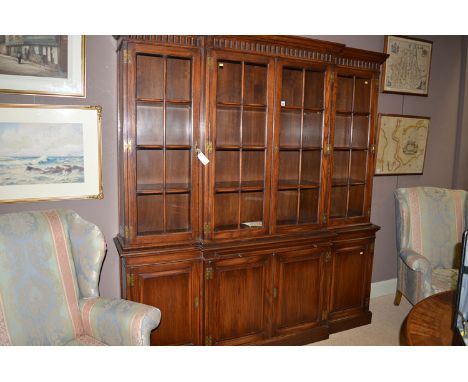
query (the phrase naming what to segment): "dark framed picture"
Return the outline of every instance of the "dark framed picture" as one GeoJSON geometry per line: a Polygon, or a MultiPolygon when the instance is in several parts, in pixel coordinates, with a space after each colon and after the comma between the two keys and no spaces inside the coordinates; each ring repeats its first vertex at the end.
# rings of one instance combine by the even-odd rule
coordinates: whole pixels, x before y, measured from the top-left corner
{"type": "Polygon", "coordinates": [[[379,114],[379,131],[375,175],[407,175],[422,174],[423,172],[430,118],[428,117],[385,114],[379,114]]]}
{"type": "Polygon", "coordinates": [[[11,93],[34,94],[56,96],[85,97],[86,60],[85,53],[85,37],[68,35],[0,35],[0,92],[11,93]]]}
{"type": "Polygon", "coordinates": [[[102,110],[100,106],[69,106],[1,104],[0,109],[0,203],[85,198],[102,199],[101,130],[102,110]]]}
{"type": "Polygon", "coordinates": [[[412,38],[401,36],[385,36],[384,47],[384,52],[390,55],[384,64],[381,79],[382,83],[381,88],[384,93],[394,93],[424,96],[428,96],[432,49],[432,42],[425,40],[412,38]]]}

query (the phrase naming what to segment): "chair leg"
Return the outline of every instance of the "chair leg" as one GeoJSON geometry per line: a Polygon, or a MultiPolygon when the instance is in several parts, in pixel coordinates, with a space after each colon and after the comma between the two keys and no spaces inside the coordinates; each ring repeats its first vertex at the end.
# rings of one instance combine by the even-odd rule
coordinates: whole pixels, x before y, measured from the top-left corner
{"type": "Polygon", "coordinates": [[[394,305],[398,306],[400,304],[402,296],[402,293],[398,290],[397,290],[395,295],[394,304],[394,305]]]}

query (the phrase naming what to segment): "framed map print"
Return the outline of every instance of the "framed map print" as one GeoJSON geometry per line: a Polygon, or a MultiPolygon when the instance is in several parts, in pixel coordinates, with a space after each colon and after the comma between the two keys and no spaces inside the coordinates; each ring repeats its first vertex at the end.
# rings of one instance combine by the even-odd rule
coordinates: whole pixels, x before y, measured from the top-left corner
{"type": "Polygon", "coordinates": [[[425,157],[429,123],[430,117],[394,115],[389,115],[379,114],[379,134],[375,175],[382,175],[422,174],[423,170],[425,157]]]}
{"type": "Polygon", "coordinates": [[[396,36],[385,36],[384,47],[384,52],[390,54],[383,66],[381,89],[385,93],[395,93],[428,96],[428,91],[432,50],[432,42],[425,40],[396,36]]]}
{"type": "Polygon", "coordinates": [[[34,94],[54,96],[85,97],[86,62],[85,51],[85,36],[73,35],[0,35],[0,92],[11,93],[34,94]]]}

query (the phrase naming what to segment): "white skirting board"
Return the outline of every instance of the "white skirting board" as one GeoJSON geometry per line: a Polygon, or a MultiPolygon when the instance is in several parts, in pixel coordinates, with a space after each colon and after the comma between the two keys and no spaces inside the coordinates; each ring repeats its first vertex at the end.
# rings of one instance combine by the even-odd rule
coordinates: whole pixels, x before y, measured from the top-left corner
{"type": "Polygon", "coordinates": [[[397,280],[396,278],[392,279],[391,279],[373,283],[371,285],[371,291],[370,298],[374,298],[390,294],[395,294],[396,290],[397,280]]]}

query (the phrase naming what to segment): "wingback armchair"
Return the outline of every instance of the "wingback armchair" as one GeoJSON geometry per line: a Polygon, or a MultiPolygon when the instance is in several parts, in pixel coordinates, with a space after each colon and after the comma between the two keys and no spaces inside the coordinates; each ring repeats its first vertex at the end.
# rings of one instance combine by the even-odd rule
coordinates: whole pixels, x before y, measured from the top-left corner
{"type": "Polygon", "coordinates": [[[394,303],[398,305],[403,294],[413,305],[426,297],[439,292],[456,288],[458,273],[457,266],[462,234],[468,222],[467,192],[462,190],[454,190],[431,187],[414,187],[395,190],[398,258],[397,263],[397,290],[394,303]]]}
{"type": "Polygon", "coordinates": [[[0,345],[149,345],[151,329],[156,328],[160,320],[160,311],[153,307],[124,300],[101,298],[98,291],[98,283],[106,246],[103,236],[98,227],[84,220],[72,210],[51,210],[6,214],[0,216],[0,345]]]}

